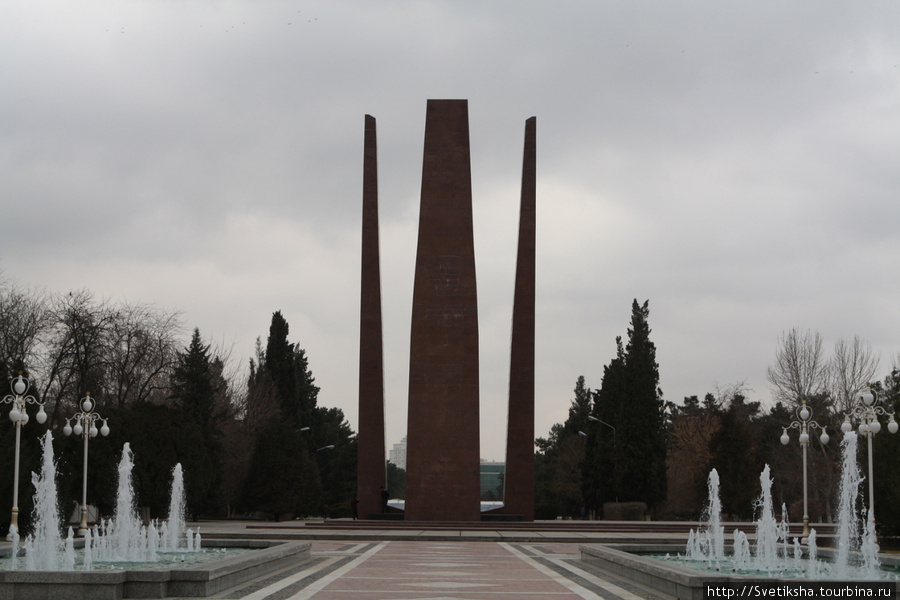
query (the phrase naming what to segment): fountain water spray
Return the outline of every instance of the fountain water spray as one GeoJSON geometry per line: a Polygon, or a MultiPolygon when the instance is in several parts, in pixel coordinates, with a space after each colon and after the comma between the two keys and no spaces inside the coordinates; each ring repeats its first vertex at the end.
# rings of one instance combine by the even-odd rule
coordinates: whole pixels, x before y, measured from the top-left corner
{"type": "Polygon", "coordinates": [[[861,476],[857,461],[857,448],[858,440],[856,432],[850,431],[845,433],[841,442],[842,458],[841,478],[839,496],[837,554],[835,561],[835,568],[840,576],[847,576],[847,570],[849,565],[851,552],[859,549],[859,530],[856,512],[856,507],[861,476]]]}
{"type": "MultiPolygon", "coordinates": [[[[164,535],[160,535],[155,523],[143,526],[138,516],[132,480],[134,460],[130,445],[125,443],[120,464],[115,517],[86,530],[82,570],[91,570],[95,561],[112,562],[157,562],[157,552],[199,552],[201,548],[201,535],[185,528],[185,503],[183,474],[180,464],[173,469],[172,500],[168,520],[162,524],[164,535]]],[[[12,552],[9,569],[19,569],[18,549],[20,545],[24,552],[24,570],[52,571],[73,570],[75,562],[74,535],[70,527],[66,539],[62,540],[55,476],[56,471],[52,445],[52,437],[49,430],[42,439],[43,454],[41,474],[32,474],[32,482],[35,487],[34,506],[34,533],[21,541],[17,528],[11,526],[12,552]]]]}
{"type": "Polygon", "coordinates": [[[160,540],[160,548],[167,552],[173,552],[187,546],[182,544],[182,539],[185,535],[185,522],[186,504],[185,500],[183,476],[181,464],[179,462],[173,469],[171,493],[168,519],[163,528],[163,533],[160,540]]]}
{"type": "Polygon", "coordinates": [[[719,476],[716,470],[712,469],[708,477],[708,485],[709,501],[704,513],[706,525],[700,528],[696,534],[691,530],[689,535],[688,552],[688,557],[693,560],[704,560],[717,565],[725,559],[724,527],[721,522],[721,503],[719,495],[719,476]]]}
{"type": "MultiPolygon", "coordinates": [[[[754,504],[757,511],[755,553],[751,556],[749,543],[745,534],[735,528],[733,551],[731,565],[736,572],[752,570],[760,573],[783,574],[790,569],[811,579],[824,578],[832,579],[881,578],[878,543],[876,539],[874,515],[865,510],[858,512],[859,488],[862,479],[857,460],[857,433],[846,432],[841,443],[842,455],[840,495],[835,545],[837,550],[832,564],[819,561],[815,528],[810,530],[806,547],[806,560],[802,559],[802,548],[798,539],[794,538],[792,559],[788,551],[788,527],[786,506],[782,505],[782,518],[779,523],[775,517],[771,493],[772,481],[768,464],[760,475],[761,494],[754,504]]],[[[718,510],[718,477],[716,471],[712,469],[709,479],[710,501],[706,514],[708,521],[697,533],[691,530],[685,558],[690,561],[715,562],[715,570],[720,570],[719,563],[724,557],[713,560],[715,544],[710,542],[715,532],[723,529],[718,510]]]]}
{"type": "Polygon", "coordinates": [[[34,500],[34,532],[26,538],[23,544],[26,555],[26,570],[65,570],[73,568],[67,562],[60,538],[61,526],[59,514],[57,492],[55,476],[56,472],[51,433],[49,429],[41,439],[42,453],[41,473],[32,473],[32,483],[35,489],[34,500]]]}
{"type": "Polygon", "coordinates": [[[185,528],[184,487],[181,465],[177,464],[173,470],[173,479],[169,518],[161,526],[161,534],[155,522],[143,527],[138,516],[132,483],[133,455],[129,445],[125,443],[119,467],[119,478],[116,511],[113,520],[106,520],[94,528],[91,549],[93,559],[108,562],[156,562],[159,552],[196,552],[200,550],[201,544],[199,533],[195,536],[191,530],[185,528]]]}
{"type": "Polygon", "coordinates": [[[9,530],[9,534],[11,543],[10,566],[10,570],[18,570],[18,563],[19,543],[20,541],[17,526],[11,523],[9,530]]]}
{"type": "Polygon", "coordinates": [[[808,562],[807,575],[808,579],[818,579],[820,575],[819,563],[817,554],[818,552],[817,548],[816,533],[815,529],[811,529],[807,541],[808,562]]]}
{"type": "Polygon", "coordinates": [[[117,559],[125,561],[137,561],[144,558],[142,548],[141,523],[137,514],[132,479],[132,473],[134,465],[133,454],[130,448],[130,444],[126,442],[123,447],[122,455],[118,468],[117,500],[114,516],[108,533],[113,551],[117,554],[117,559]]]}
{"type": "Polygon", "coordinates": [[[129,443],[125,443],[118,468],[118,480],[115,512],[112,520],[104,520],[94,528],[92,536],[86,538],[85,543],[89,550],[92,559],[108,562],[151,562],[156,560],[156,548],[150,545],[146,531],[138,516],[132,480],[132,474],[134,466],[134,457],[129,443]]]}
{"type": "Polygon", "coordinates": [[[778,571],[781,567],[778,555],[778,545],[781,540],[781,532],[775,517],[771,493],[772,482],[769,465],[765,465],[760,477],[761,493],[755,504],[759,512],[756,524],[756,547],[755,564],[757,569],[766,572],[778,571]]]}
{"type": "Polygon", "coordinates": [[[752,558],[749,541],[747,535],[742,531],[735,529],[733,533],[733,568],[736,570],[746,570],[751,568],[751,564],[752,558]]]}
{"type": "Polygon", "coordinates": [[[876,536],[875,527],[874,512],[867,508],[865,511],[864,529],[860,549],[864,567],[867,572],[872,574],[877,573],[880,568],[880,561],[878,557],[879,547],[876,536]]]}

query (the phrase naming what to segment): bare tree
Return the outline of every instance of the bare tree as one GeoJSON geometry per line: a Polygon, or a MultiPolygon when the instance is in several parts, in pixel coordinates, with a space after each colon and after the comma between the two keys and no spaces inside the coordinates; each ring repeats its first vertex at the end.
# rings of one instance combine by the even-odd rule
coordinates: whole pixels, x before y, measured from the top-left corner
{"type": "Polygon", "coordinates": [[[77,290],[58,296],[52,302],[51,311],[54,321],[45,344],[41,374],[42,394],[48,407],[51,423],[58,423],[62,417],[60,413],[73,409],[80,398],[89,393],[103,401],[104,375],[105,367],[103,363],[105,334],[113,313],[106,302],[96,302],[92,293],[86,290],[77,290]]]}
{"type": "Polygon", "coordinates": [[[153,395],[167,387],[174,366],[178,345],[176,336],[181,331],[177,313],[167,313],[147,304],[123,305],[115,311],[105,336],[107,393],[110,401],[120,407],[133,402],[149,400],[153,395]]]}
{"type": "Polygon", "coordinates": [[[733,383],[722,385],[718,384],[718,382],[714,383],[714,393],[716,404],[724,409],[726,409],[731,401],[736,397],[747,398],[752,390],[744,379],[733,383]]]}
{"type": "Polygon", "coordinates": [[[668,491],[667,504],[670,511],[681,518],[699,518],[698,513],[706,498],[706,488],[704,484],[709,473],[709,466],[713,458],[710,449],[710,442],[720,428],[720,414],[716,407],[721,405],[712,402],[712,397],[708,396],[702,409],[696,401],[693,409],[681,409],[671,420],[667,443],[668,491]]]}
{"type": "Polygon", "coordinates": [[[46,295],[37,291],[17,289],[11,282],[0,279],[0,359],[9,372],[23,367],[30,370],[37,364],[41,345],[41,337],[52,324],[52,319],[49,311],[46,295]]]}
{"type": "Polygon", "coordinates": [[[804,399],[823,393],[826,389],[828,365],[822,351],[822,341],[819,334],[794,328],[788,332],[784,332],[780,338],[776,349],[775,364],[768,368],[767,377],[776,400],[792,405],[798,404],[804,399]]]}
{"type": "Polygon", "coordinates": [[[843,413],[849,412],[853,406],[855,397],[864,390],[867,384],[874,381],[877,375],[880,359],[873,351],[870,343],[863,340],[858,336],[854,336],[851,342],[841,339],[836,342],[834,348],[834,353],[828,365],[827,387],[836,412],[843,413]]]}
{"type": "Polygon", "coordinates": [[[167,313],[148,305],[116,305],[104,300],[96,300],[90,291],[80,290],[59,295],[52,300],[49,312],[53,321],[45,333],[42,347],[39,375],[41,390],[53,423],[63,419],[62,413],[74,410],[79,399],[89,392],[99,402],[98,406],[122,406],[156,396],[165,397],[162,391],[168,384],[178,346],[176,336],[181,329],[177,314],[167,313]]]}

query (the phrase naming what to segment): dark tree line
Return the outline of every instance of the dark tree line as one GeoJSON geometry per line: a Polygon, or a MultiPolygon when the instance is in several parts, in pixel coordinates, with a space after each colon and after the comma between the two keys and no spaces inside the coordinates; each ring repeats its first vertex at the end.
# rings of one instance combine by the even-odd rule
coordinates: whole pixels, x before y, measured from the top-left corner
{"type": "Polygon", "coordinates": [[[273,315],[265,352],[258,354],[256,361],[251,361],[250,378],[248,383],[247,414],[257,432],[246,479],[241,493],[241,506],[265,512],[277,518],[283,515],[331,514],[336,507],[346,510],[345,506],[354,493],[356,473],[356,440],[340,409],[317,407],[318,388],[309,369],[305,352],[288,341],[288,325],[279,311],[273,315]]]}
{"type": "MultiPolygon", "coordinates": [[[[61,426],[78,411],[79,400],[90,392],[98,413],[109,420],[110,436],[92,438],[89,443],[88,500],[107,516],[114,510],[118,464],[125,441],[135,454],[134,487],[146,517],[166,517],[173,467],[180,462],[184,473],[189,515],[195,518],[252,515],[273,518],[343,513],[355,489],[356,457],[354,434],[340,409],[317,406],[318,390],[304,350],[288,340],[288,324],[279,311],[274,313],[265,348],[260,341],[245,384],[229,374],[228,356],[212,348],[195,328],[186,347],[178,343],[181,327],[178,316],[146,305],[117,304],[96,300],[87,290],[55,295],[20,289],[0,279],[0,380],[7,395],[9,379],[21,371],[32,383],[28,392],[44,402],[49,418],[44,426],[32,418],[22,431],[19,504],[22,529],[26,532],[32,505],[29,473],[40,464],[38,437],[50,426],[53,430],[62,511],[67,518],[80,500],[84,442],[80,436],[63,437],[61,426]]],[[[11,476],[0,479],[0,498],[12,499],[13,426],[0,427],[0,457],[11,476]]],[[[0,518],[0,530],[5,531],[8,522],[0,518]]]]}
{"type": "MultiPolygon", "coordinates": [[[[615,355],[604,368],[599,389],[589,389],[583,376],[578,377],[566,421],[552,426],[548,437],[536,439],[536,510],[538,518],[594,516],[603,519],[605,505],[636,501],[645,503],[654,519],[699,519],[707,500],[707,476],[714,467],[719,475],[723,513],[735,520],[754,519],[754,502],[760,491],[760,473],[768,463],[774,482],[772,490],[776,507],[786,506],[791,520],[800,521],[803,515],[802,455],[797,428],[789,428],[803,402],[830,437],[824,445],[820,439],[821,429],[811,430],[807,456],[809,513],[812,522],[834,520],[839,482],[841,424],[848,408],[876,371],[877,362],[867,344],[856,338],[851,342],[837,341],[833,359],[826,358],[818,335],[792,330],[780,338],[769,377],[778,402],[767,410],[759,402],[749,401],[742,382],[702,396],[690,396],[679,405],[665,401],[659,388],[655,349],[650,337],[648,304],[633,303],[627,342],[617,338],[615,355]],[[779,441],[786,427],[791,439],[786,447],[779,441]]],[[[885,427],[874,438],[876,517],[881,535],[900,536],[900,504],[900,434],[890,435],[885,427]]],[[[900,411],[900,371],[895,367],[883,381],[870,382],[889,413],[900,411]]],[[[859,465],[866,466],[866,444],[860,443],[859,465]]],[[[861,486],[860,493],[865,498],[868,486],[861,486]]]]}
{"type": "Polygon", "coordinates": [[[537,439],[536,474],[536,511],[546,518],[554,515],[579,516],[591,513],[598,515],[605,503],[642,502],[654,509],[666,499],[665,405],[658,384],[659,379],[655,346],[649,336],[649,303],[640,304],[634,300],[627,344],[623,345],[621,337],[616,340],[617,354],[604,369],[601,388],[593,392],[585,386],[584,376],[579,377],[566,423],[551,428],[549,439],[537,439]]]}

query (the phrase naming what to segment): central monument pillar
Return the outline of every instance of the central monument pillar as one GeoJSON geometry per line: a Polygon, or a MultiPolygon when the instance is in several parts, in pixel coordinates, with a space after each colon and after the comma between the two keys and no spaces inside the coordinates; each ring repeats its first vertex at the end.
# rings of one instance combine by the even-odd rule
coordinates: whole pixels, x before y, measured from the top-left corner
{"type": "Polygon", "coordinates": [[[467,100],[428,100],[427,107],[421,197],[413,300],[410,353],[405,521],[480,521],[479,382],[479,356],[468,117],[467,100]]]}

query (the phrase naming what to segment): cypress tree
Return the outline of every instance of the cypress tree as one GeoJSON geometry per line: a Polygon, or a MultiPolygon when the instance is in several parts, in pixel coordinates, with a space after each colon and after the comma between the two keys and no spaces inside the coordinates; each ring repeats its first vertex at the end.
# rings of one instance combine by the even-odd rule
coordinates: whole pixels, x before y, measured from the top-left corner
{"type": "Polygon", "coordinates": [[[616,474],[619,463],[617,455],[618,449],[618,429],[620,425],[619,414],[623,398],[627,397],[625,390],[625,357],[621,337],[616,337],[617,356],[605,367],[600,389],[593,391],[592,417],[598,420],[590,422],[588,436],[588,447],[584,472],[585,476],[585,498],[588,509],[599,510],[604,502],[616,502],[619,498],[619,479],[616,474]]]}
{"type": "Polygon", "coordinates": [[[650,337],[648,300],[642,306],[634,299],[627,343],[623,349],[621,338],[617,338],[617,355],[605,368],[601,387],[593,395],[594,403],[591,415],[599,420],[591,423],[585,462],[583,469],[584,479],[583,488],[588,508],[598,509],[604,502],[642,501],[652,507],[665,500],[667,492],[665,404],[658,386],[659,378],[655,346],[650,337]]]}
{"type": "Polygon", "coordinates": [[[259,424],[247,478],[243,485],[242,501],[244,509],[265,512],[277,518],[285,514],[304,515],[319,514],[322,508],[322,467],[331,457],[323,456],[315,450],[335,442],[322,440],[330,439],[328,420],[320,418],[316,409],[318,389],[309,370],[305,351],[288,341],[289,325],[279,310],[273,314],[265,351],[258,356],[259,366],[252,365],[247,389],[251,394],[267,396],[270,390],[274,398],[274,410],[259,424]]]}
{"type": "Polygon", "coordinates": [[[282,419],[288,420],[296,427],[311,426],[314,416],[319,388],[314,384],[315,380],[308,368],[308,361],[304,351],[288,341],[289,326],[279,310],[272,315],[263,366],[274,384],[282,419]]]}
{"type": "Polygon", "coordinates": [[[300,397],[298,377],[295,367],[294,345],[288,342],[289,326],[279,310],[273,313],[265,353],[265,367],[275,386],[279,406],[282,412],[282,417],[291,421],[294,425],[299,425],[300,416],[299,411],[299,401],[300,397]]]}
{"type": "Polygon", "coordinates": [[[617,470],[616,478],[621,501],[645,501],[651,507],[665,500],[667,489],[666,471],[665,406],[658,384],[659,376],[655,345],[650,339],[648,300],[642,306],[634,299],[632,307],[632,315],[624,359],[627,397],[621,398],[619,416],[621,426],[618,430],[618,449],[617,456],[623,468],[617,470]]]}

